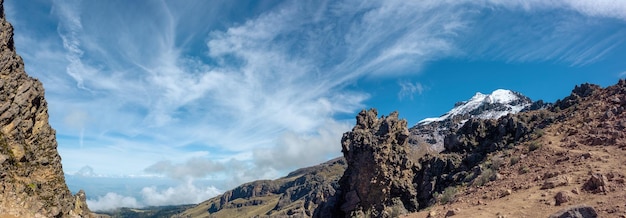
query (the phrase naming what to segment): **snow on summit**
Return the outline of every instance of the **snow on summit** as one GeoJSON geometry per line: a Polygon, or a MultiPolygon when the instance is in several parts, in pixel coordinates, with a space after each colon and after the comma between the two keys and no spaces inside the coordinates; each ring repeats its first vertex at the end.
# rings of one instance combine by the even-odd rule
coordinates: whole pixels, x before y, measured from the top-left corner
{"type": "Polygon", "coordinates": [[[506,104],[510,103],[514,101],[520,100],[520,99],[519,95],[509,90],[499,89],[493,91],[490,95],[486,95],[486,96],[480,93],[475,94],[485,96],[485,100],[483,101],[486,101],[490,103],[499,103],[506,104]]]}
{"type": "Polygon", "coordinates": [[[420,121],[417,125],[424,125],[433,122],[442,121],[457,115],[469,114],[472,117],[484,119],[496,119],[510,113],[517,113],[532,103],[528,98],[518,93],[508,90],[502,89],[498,89],[487,95],[477,92],[470,100],[456,104],[454,108],[442,116],[434,118],[427,118],[420,121]],[[486,105],[491,105],[494,107],[484,106],[486,105]]]}

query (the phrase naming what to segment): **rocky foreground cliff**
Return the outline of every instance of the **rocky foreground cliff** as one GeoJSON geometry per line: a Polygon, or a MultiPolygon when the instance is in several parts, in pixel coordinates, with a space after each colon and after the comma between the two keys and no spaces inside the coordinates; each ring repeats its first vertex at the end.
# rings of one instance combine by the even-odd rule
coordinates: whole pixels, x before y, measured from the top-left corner
{"type": "Polygon", "coordinates": [[[0,217],[89,217],[91,214],[85,202],[85,193],[81,191],[75,195],[71,194],[65,182],[60,157],[57,151],[57,143],[55,137],[55,132],[48,123],[48,111],[42,84],[37,80],[28,76],[24,70],[24,64],[20,56],[16,54],[13,37],[13,28],[10,23],[6,21],[4,12],[3,1],[0,0],[0,162],[0,217]]]}

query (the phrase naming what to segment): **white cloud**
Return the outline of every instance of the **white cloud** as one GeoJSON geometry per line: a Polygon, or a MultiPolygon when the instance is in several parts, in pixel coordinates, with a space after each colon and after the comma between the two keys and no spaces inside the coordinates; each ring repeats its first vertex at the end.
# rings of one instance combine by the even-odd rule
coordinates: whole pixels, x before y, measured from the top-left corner
{"type": "Polygon", "coordinates": [[[192,180],[188,180],[175,187],[159,188],[154,186],[144,187],[139,194],[141,198],[126,196],[111,192],[103,196],[101,196],[91,199],[87,199],[87,204],[92,211],[111,211],[122,207],[135,208],[140,208],[148,206],[180,205],[187,204],[196,204],[215,196],[221,193],[223,191],[211,186],[201,187],[193,184],[192,180]]]}
{"type": "Polygon", "coordinates": [[[146,205],[155,206],[171,205],[192,204],[196,204],[222,193],[222,191],[216,188],[211,186],[207,187],[199,187],[195,186],[190,178],[184,183],[175,187],[169,187],[165,189],[161,190],[153,186],[151,187],[146,187],[142,189],[141,193],[143,200],[146,205]]]}
{"type": "MultiPolygon", "coordinates": [[[[606,17],[622,19],[625,12],[621,15],[600,11],[612,10],[610,4],[602,3],[592,10],[590,5],[576,1],[504,1],[494,0],[484,2],[478,7],[480,19],[472,17],[473,27],[459,44],[460,50],[470,59],[502,60],[512,62],[558,62],[578,66],[587,65],[598,61],[614,50],[617,46],[626,42],[626,31],[615,31],[615,29],[607,29],[611,22],[624,22],[616,20],[607,20],[606,17]]],[[[615,6],[622,7],[622,3],[615,6]]]]}
{"type": "Polygon", "coordinates": [[[343,133],[350,130],[351,126],[346,123],[339,122],[332,120],[327,120],[324,125],[318,128],[315,134],[305,135],[290,132],[286,132],[278,139],[275,146],[268,148],[258,148],[254,150],[254,158],[256,166],[262,168],[272,168],[278,170],[294,170],[294,166],[309,166],[318,164],[324,161],[337,156],[341,149],[339,145],[343,133]]]}
{"type": "Polygon", "coordinates": [[[590,16],[614,18],[624,20],[626,20],[626,2],[618,0],[598,0],[594,1],[580,0],[561,0],[553,1],[531,0],[487,0],[487,2],[497,5],[501,5],[509,7],[518,7],[528,11],[537,10],[567,9],[575,11],[584,15],[590,16]]]}
{"type": "Polygon", "coordinates": [[[81,60],[84,52],[81,48],[81,42],[77,35],[82,31],[82,24],[80,19],[81,11],[77,2],[72,2],[75,4],[59,4],[55,2],[55,6],[53,10],[61,18],[61,22],[57,29],[64,45],[62,46],[67,50],[66,59],[70,62],[66,69],[67,74],[71,76],[76,82],[78,87],[86,90],[84,82],[84,74],[89,71],[96,71],[90,67],[83,64],[81,60]]]}
{"type": "Polygon", "coordinates": [[[202,158],[197,157],[189,159],[183,164],[174,164],[168,160],[160,161],[146,168],[145,171],[149,173],[153,173],[164,174],[171,178],[182,180],[187,179],[198,178],[202,178],[214,173],[226,170],[226,167],[222,165],[224,164],[202,158]]]}
{"type": "Polygon", "coordinates": [[[626,2],[619,0],[599,0],[595,1],[577,0],[569,0],[565,2],[570,7],[584,14],[591,16],[595,16],[608,17],[626,20],[626,2]]]}
{"type": "Polygon", "coordinates": [[[408,97],[408,98],[412,100],[415,93],[416,94],[421,95],[425,89],[425,88],[422,84],[418,82],[412,83],[408,81],[404,81],[406,82],[401,82],[397,83],[400,85],[400,90],[398,94],[398,98],[402,100],[403,99],[408,97]]]}
{"type": "Polygon", "coordinates": [[[139,194],[142,197],[138,198],[129,196],[125,196],[111,192],[103,196],[101,196],[91,199],[87,199],[87,204],[92,211],[110,211],[121,207],[138,208],[149,206],[177,205],[188,204],[196,204],[215,196],[221,193],[223,191],[211,186],[201,187],[194,184],[193,180],[189,179],[179,185],[174,187],[158,188],[155,186],[144,187],[139,194]]]}
{"type": "Polygon", "coordinates": [[[143,206],[133,197],[123,196],[112,192],[105,195],[106,196],[101,196],[94,199],[87,199],[87,203],[91,211],[110,211],[122,207],[138,208],[143,206]]]}

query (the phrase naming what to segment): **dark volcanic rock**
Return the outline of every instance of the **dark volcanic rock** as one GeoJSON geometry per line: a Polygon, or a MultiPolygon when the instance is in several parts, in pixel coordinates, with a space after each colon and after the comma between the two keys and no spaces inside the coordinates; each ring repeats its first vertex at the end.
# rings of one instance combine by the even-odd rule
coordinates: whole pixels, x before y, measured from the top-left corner
{"type": "Polygon", "coordinates": [[[42,84],[37,80],[28,76],[24,70],[24,65],[20,56],[16,54],[13,39],[13,27],[5,20],[3,1],[0,0],[0,163],[0,216],[6,214],[19,217],[70,217],[89,216],[90,213],[85,202],[84,192],[80,192],[76,197],[72,196],[65,183],[60,157],[57,151],[57,143],[55,137],[55,132],[48,123],[48,112],[42,84]]]}
{"type": "Polygon", "coordinates": [[[606,183],[607,179],[605,175],[599,174],[594,174],[584,183],[583,188],[583,190],[589,191],[595,193],[606,192],[606,183]]]}
{"type": "Polygon", "coordinates": [[[601,87],[597,85],[593,84],[585,83],[586,84],[582,84],[579,86],[577,85],[572,91],[571,95],[567,97],[562,100],[557,100],[557,102],[553,105],[557,108],[562,109],[560,110],[565,109],[575,105],[578,105],[581,101],[595,93],[597,91],[601,90],[601,87]]]}
{"type": "Polygon", "coordinates": [[[572,198],[570,193],[566,191],[559,191],[555,196],[555,204],[556,206],[560,206],[561,204],[569,202],[572,198]]]}
{"type": "Polygon", "coordinates": [[[582,205],[576,205],[578,206],[574,206],[567,208],[566,208],[551,215],[549,218],[594,218],[598,217],[598,215],[594,208],[590,206],[582,205]]]}
{"type": "Polygon", "coordinates": [[[416,211],[419,206],[417,200],[417,191],[412,182],[415,176],[417,169],[411,157],[411,148],[407,142],[408,132],[406,120],[398,120],[398,112],[393,112],[387,117],[378,118],[376,109],[366,110],[361,111],[356,118],[357,122],[352,131],[344,134],[342,140],[342,151],[347,162],[348,167],[340,181],[341,195],[339,199],[341,212],[346,216],[390,217],[404,211],[416,211]]]}

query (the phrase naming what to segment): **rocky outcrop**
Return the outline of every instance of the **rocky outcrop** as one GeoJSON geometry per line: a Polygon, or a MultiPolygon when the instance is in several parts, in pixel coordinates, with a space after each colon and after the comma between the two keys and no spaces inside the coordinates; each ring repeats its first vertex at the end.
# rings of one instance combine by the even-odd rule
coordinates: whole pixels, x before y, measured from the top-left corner
{"type": "Polygon", "coordinates": [[[588,84],[583,84],[575,88],[570,96],[556,102],[555,107],[551,108],[552,111],[560,113],[559,119],[564,121],[569,125],[564,125],[563,132],[569,136],[576,136],[574,137],[569,137],[562,142],[575,146],[578,144],[582,144],[594,146],[611,146],[615,145],[621,148],[626,148],[626,107],[626,80],[620,80],[617,84],[603,89],[596,85],[588,84]],[[590,108],[594,110],[585,110],[590,108]]]}
{"type": "Polygon", "coordinates": [[[417,169],[411,154],[411,148],[407,141],[409,133],[407,127],[406,120],[398,120],[398,113],[394,112],[386,117],[378,118],[376,109],[362,110],[356,118],[357,122],[352,131],[344,134],[342,140],[342,151],[347,162],[348,166],[340,181],[341,194],[339,198],[339,209],[345,216],[372,217],[391,217],[407,211],[416,211],[419,206],[417,200],[418,192],[412,183],[417,169]]]}
{"type": "MultiPolygon", "coordinates": [[[[10,215],[20,217],[78,217],[90,215],[82,192],[75,198],[66,186],[61,164],[61,159],[57,151],[57,143],[55,137],[55,132],[48,123],[47,103],[44,97],[44,90],[41,82],[28,76],[24,70],[24,65],[21,57],[16,54],[13,39],[13,27],[5,20],[4,7],[0,6],[0,151],[0,215],[10,215]]],[[[1,6],[4,1],[0,0],[1,6]]]]}

